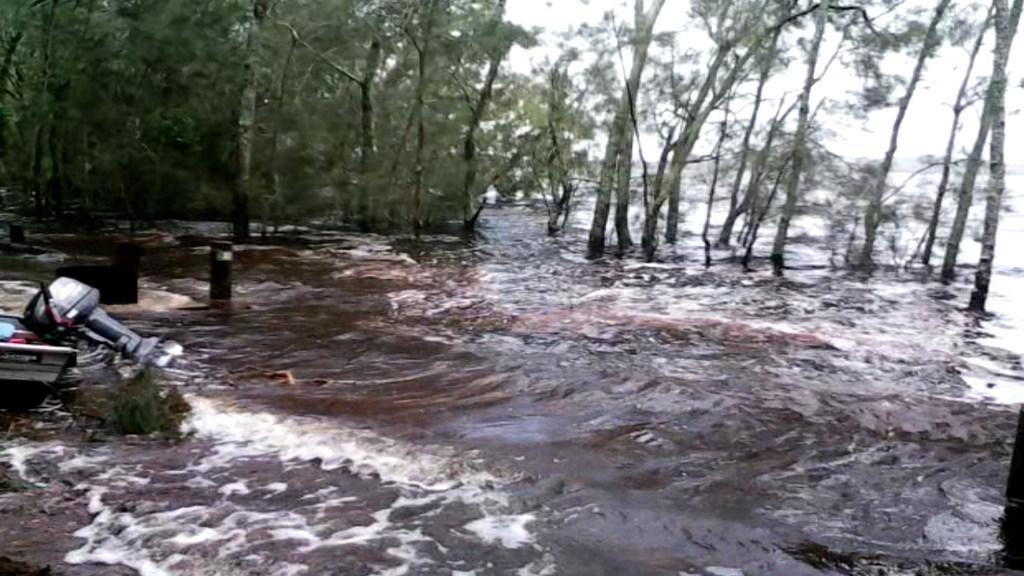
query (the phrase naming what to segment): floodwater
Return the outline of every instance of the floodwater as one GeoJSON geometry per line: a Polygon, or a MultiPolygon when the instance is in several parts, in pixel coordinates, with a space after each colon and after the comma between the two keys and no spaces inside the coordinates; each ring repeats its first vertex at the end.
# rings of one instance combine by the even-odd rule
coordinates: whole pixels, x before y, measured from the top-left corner
{"type": "MultiPolygon", "coordinates": [[[[794,246],[793,270],[776,279],[761,261],[749,274],[730,262],[701,267],[699,241],[691,236],[653,265],[630,259],[585,260],[582,230],[574,229],[563,239],[544,238],[542,213],[525,206],[488,210],[483,238],[471,242],[445,236],[407,239],[297,231],[303,241],[282,246],[243,246],[236,252],[236,299],[231,306],[202,311],[131,313],[128,324],[181,342],[187,353],[164,380],[180,389],[192,406],[184,442],[91,436],[57,410],[34,417],[22,432],[0,436],[1,461],[32,489],[0,496],[0,553],[69,574],[608,575],[1000,574],[1012,569],[1016,546],[999,535],[1018,402],[1024,400],[1024,317],[1012,304],[1024,285],[1023,220],[1014,213],[1005,218],[990,320],[964,313],[969,276],[947,287],[916,271],[882,270],[870,277],[827,268],[811,243],[794,246]]],[[[205,300],[205,229],[149,236],[144,285],[205,300]]],[[[113,240],[50,235],[44,241],[61,252],[105,254],[113,240]]],[[[41,274],[30,269],[4,272],[7,280],[41,274]]],[[[24,296],[6,283],[8,301],[24,296]]]]}

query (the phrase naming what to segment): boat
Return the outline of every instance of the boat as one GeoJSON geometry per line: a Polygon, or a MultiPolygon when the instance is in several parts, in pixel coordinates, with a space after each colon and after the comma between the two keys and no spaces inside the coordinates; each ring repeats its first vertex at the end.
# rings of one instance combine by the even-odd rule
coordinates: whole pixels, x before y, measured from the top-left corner
{"type": "Polygon", "coordinates": [[[33,408],[43,403],[51,394],[74,385],[78,358],[79,343],[84,341],[108,347],[142,365],[153,363],[159,365],[167,362],[159,353],[159,338],[143,338],[108,315],[99,305],[99,290],[75,280],[61,276],[48,286],[43,285],[28,303],[23,316],[0,315],[0,407],[21,410],[33,408]]]}

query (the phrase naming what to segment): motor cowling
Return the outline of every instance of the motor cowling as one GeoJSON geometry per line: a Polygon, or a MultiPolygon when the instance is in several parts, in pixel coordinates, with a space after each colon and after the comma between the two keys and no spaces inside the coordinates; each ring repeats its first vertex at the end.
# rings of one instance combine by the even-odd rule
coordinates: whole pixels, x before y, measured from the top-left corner
{"type": "Polygon", "coordinates": [[[37,293],[27,306],[22,323],[43,340],[63,340],[71,334],[85,329],[99,337],[116,350],[140,363],[146,363],[159,344],[159,338],[143,338],[110,316],[100,308],[100,294],[98,290],[79,281],[65,277],[60,277],[37,293]]]}

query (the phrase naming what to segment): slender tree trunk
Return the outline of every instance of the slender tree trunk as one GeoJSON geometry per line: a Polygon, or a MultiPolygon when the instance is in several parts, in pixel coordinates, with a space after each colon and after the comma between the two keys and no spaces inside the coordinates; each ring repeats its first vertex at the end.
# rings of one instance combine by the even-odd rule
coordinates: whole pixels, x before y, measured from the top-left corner
{"type": "Polygon", "coordinates": [[[864,220],[865,238],[859,264],[864,267],[873,266],[873,256],[878,228],[883,218],[883,201],[887,187],[887,182],[898,146],[900,131],[908,109],[922,75],[926,62],[932,55],[940,41],[938,28],[952,0],[940,0],[935,9],[904,95],[900,100],[896,117],[891,131],[889,146],[884,157],[880,173],[874,185],[864,220]]]}
{"type": "Polygon", "coordinates": [[[46,22],[45,41],[43,57],[43,75],[41,93],[41,99],[42,107],[33,138],[32,171],[32,184],[34,191],[35,217],[43,217],[46,211],[45,201],[46,195],[46,187],[42,180],[44,146],[43,141],[47,125],[51,122],[53,99],[50,91],[53,36],[57,14],[57,8],[59,0],[51,0],[46,22]]]}
{"type": "Polygon", "coordinates": [[[921,259],[924,266],[929,266],[935,243],[944,197],[947,191],[950,178],[955,142],[960,126],[960,118],[965,107],[964,103],[969,83],[975,63],[991,20],[991,9],[979,32],[971,51],[967,68],[964,75],[953,106],[953,119],[942,165],[942,171],[931,216],[927,230],[923,253],[921,259]]]}
{"type": "Polygon", "coordinates": [[[780,187],[788,165],[792,158],[791,156],[780,168],[777,174],[771,190],[763,208],[758,210],[755,199],[750,209],[751,216],[749,230],[749,236],[747,240],[742,264],[745,270],[750,271],[749,267],[760,226],[766,216],[772,205],[780,187]]]}
{"type": "Polygon", "coordinates": [[[729,246],[736,220],[748,210],[750,197],[745,195],[740,202],[739,195],[751,151],[750,144],[752,136],[757,124],[760,108],[762,104],[764,88],[770,76],[772,66],[775,60],[777,45],[782,30],[780,27],[775,34],[768,53],[763,56],[757,87],[755,92],[753,108],[741,143],[739,164],[731,189],[729,211],[721,229],[717,243],[721,246],[729,246]]]}
{"type": "Polygon", "coordinates": [[[382,44],[380,39],[375,37],[371,42],[366,55],[363,77],[359,85],[360,91],[360,117],[361,135],[360,168],[361,176],[364,177],[372,171],[376,154],[376,124],[375,117],[374,88],[381,64],[382,50],[382,44]]]}
{"type": "MultiPolygon", "coordinates": [[[[610,128],[598,188],[598,195],[588,241],[589,252],[593,257],[604,253],[608,215],[610,211],[612,191],[620,189],[621,170],[626,172],[628,194],[628,179],[631,168],[633,139],[630,120],[635,111],[636,98],[638,94],[652,36],[653,28],[666,0],[655,0],[645,14],[642,0],[635,0],[635,32],[633,44],[633,55],[630,73],[610,128]]],[[[616,223],[620,250],[624,243],[632,244],[628,230],[628,195],[624,199],[627,205],[625,210],[617,208],[616,223]],[[620,228],[620,218],[624,219],[625,229],[620,228]]]]}
{"type": "Polygon", "coordinates": [[[718,73],[732,47],[727,46],[720,46],[690,110],[694,111],[687,121],[681,135],[674,144],[665,187],[660,189],[647,207],[642,242],[647,260],[653,260],[657,245],[657,228],[662,206],[668,201],[665,236],[666,242],[672,243],[676,241],[678,226],[682,173],[699,136],[701,130],[713,107],[707,104],[715,85],[718,73]]]}
{"type": "Polygon", "coordinates": [[[709,189],[707,208],[702,233],[702,239],[704,244],[705,262],[705,267],[711,267],[711,250],[712,244],[709,236],[711,219],[720,172],[722,148],[727,132],[729,109],[729,102],[727,98],[725,105],[724,116],[720,128],[720,134],[714,151],[713,170],[712,180],[709,189]]]}
{"type": "MultiPolygon", "coordinates": [[[[0,109],[5,105],[7,93],[11,90],[11,81],[14,58],[17,52],[18,47],[23,37],[22,32],[15,32],[9,39],[4,51],[4,56],[2,64],[0,64],[0,109]]],[[[6,177],[6,166],[5,161],[7,148],[6,129],[6,125],[0,123],[0,178],[6,177]]]]}
{"type": "MultiPolygon", "coordinates": [[[[992,95],[990,90],[986,95],[977,137],[969,154],[957,196],[957,208],[946,245],[941,275],[943,281],[951,281],[954,277],[961,242],[965,231],[970,209],[973,202],[976,179],[981,167],[983,151],[991,129],[992,113],[992,95]]],[[[1011,48],[1021,15],[1022,1],[1015,0],[1010,11],[1009,24],[1011,48]]]]}
{"type": "MultiPolygon", "coordinates": [[[[476,134],[493,96],[493,87],[499,73],[501,64],[509,48],[501,45],[491,53],[485,78],[477,96],[477,102],[473,104],[471,116],[464,140],[463,155],[465,167],[463,191],[464,204],[463,211],[464,231],[472,232],[475,228],[482,206],[477,206],[479,192],[477,188],[477,176],[478,168],[476,134]]],[[[497,31],[504,18],[506,0],[498,0],[492,25],[492,30],[497,31]]]]}
{"type": "Polygon", "coordinates": [[[970,299],[969,310],[981,312],[985,310],[991,279],[999,221],[1005,189],[1005,178],[1006,174],[1005,159],[1006,116],[1005,97],[1008,82],[1007,77],[1007,67],[1014,30],[1010,28],[1009,6],[1007,0],[994,0],[995,12],[996,43],[993,61],[993,70],[988,91],[991,102],[991,118],[990,171],[982,240],[982,250],[975,278],[975,286],[970,299]]]}
{"type": "Polygon", "coordinates": [[[270,199],[264,201],[263,232],[265,236],[267,224],[272,217],[275,221],[274,229],[278,228],[276,222],[280,216],[279,209],[282,204],[282,199],[280,177],[279,154],[280,126],[283,113],[288,76],[292,63],[298,38],[292,35],[290,44],[278,82],[271,135],[271,159],[270,163],[272,192],[270,199]]]}
{"type": "Polygon", "coordinates": [[[630,183],[632,178],[632,152],[634,148],[635,136],[632,130],[624,136],[624,142],[619,160],[615,191],[616,207],[614,221],[619,254],[624,254],[632,248],[633,244],[629,228],[630,183]]]}
{"type": "MultiPolygon", "coordinates": [[[[689,158],[700,136],[701,131],[709,115],[731,91],[744,72],[749,61],[759,51],[759,45],[765,36],[758,35],[742,56],[735,59],[728,74],[716,88],[717,74],[728,56],[733,52],[733,44],[727,43],[719,47],[692,108],[693,112],[676,146],[670,167],[667,194],[657,198],[648,209],[646,218],[655,220],[651,223],[645,223],[645,232],[655,234],[660,210],[667,199],[669,204],[666,222],[665,238],[668,243],[676,242],[681,195],[682,171],[689,162],[689,158]],[[715,95],[707,99],[713,88],[715,95]]],[[[651,250],[656,249],[656,242],[650,241],[651,250]]],[[[649,260],[653,258],[653,253],[648,255],[649,260]]]]}
{"type": "Polygon", "coordinates": [[[265,0],[254,0],[252,4],[252,18],[249,22],[246,37],[245,83],[242,93],[239,110],[237,144],[237,168],[236,183],[232,200],[232,230],[234,241],[243,242],[250,238],[250,223],[249,206],[252,190],[252,152],[255,129],[256,101],[256,70],[258,66],[259,32],[268,7],[265,0]]]}
{"type": "Polygon", "coordinates": [[[793,154],[786,189],[786,197],[772,249],[771,260],[776,274],[781,274],[785,264],[785,249],[788,236],[789,227],[796,210],[802,173],[807,155],[807,143],[810,121],[810,102],[812,89],[816,81],[815,74],[821,46],[827,24],[827,17],[831,0],[822,0],[816,10],[814,35],[809,47],[806,76],[800,99],[797,130],[794,135],[793,154]]]}
{"type": "Polygon", "coordinates": [[[417,140],[415,155],[413,200],[412,213],[412,224],[417,237],[424,226],[424,204],[423,199],[425,172],[424,159],[424,153],[426,146],[426,133],[424,115],[424,110],[430,44],[433,31],[435,13],[437,0],[426,0],[423,7],[426,14],[426,21],[423,27],[421,42],[418,48],[418,78],[415,96],[414,113],[416,118],[417,140]]]}

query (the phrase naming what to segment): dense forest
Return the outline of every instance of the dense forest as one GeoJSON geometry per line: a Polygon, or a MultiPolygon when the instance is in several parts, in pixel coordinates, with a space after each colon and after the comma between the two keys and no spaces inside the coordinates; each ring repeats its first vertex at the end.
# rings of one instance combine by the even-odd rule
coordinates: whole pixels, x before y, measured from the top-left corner
{"type": "Polygon", "coordinates": [[[539,33],[508,21],[505,0],[7,0],[0,7],[0,184],[21,197],[33,217],[81,224],[109,214],[142,222],[169,217],[230,219],[236,240],[287,223],[318,219],[372,231],[420,233],[457,221],[470,234],[476,226],[485,192],[534,199],[548,208],[548,233],[557,236],[586,196],[595,195],[589,239],[590,254],[633,252],[653,261],[661,242],[676,242],[689,188],[699,189],[707,208],[688,216],[701,219],[708,263],[712,246],[735,246],[744,266],[749,265],[755,242],[771,243],[771,262],[781,272],[793,218],[812,208],[827,213],[841,266],[876,267],[884,230],[912,218],[926,225],[906,263],[941,264],[941,277],[951,280],[974,197],[984,198],[983,248],[971,307],[984,309],[1005,185],[1007,66],[1023,0],[993,0],[991,5],[935,0],[930,6],[878,0],[850,4],[788,0],[692,0],[682,34],[657,31],[667,0],[634,0],[631,21],[608,14],[601,26],[579,25],[547,47],[551,56],[528,72],[510,66],[510,54],[539,44],[539,33]],[[969,64],[949,102],[948,135],[923,168],[942,171],[926,202],[908,200],[896,172],[902,124],[923,78],[944,71],[932,60],[946,48],[969,53],[969,64]],[[871,160],[838,157],[824,145],[824,110],[839,105],[854,115],[887,108],[897,110],[886,149],[864,152],[871,160]],[[855,74],[860,83],[854,105],[822,98],[826,77],[838,67],[855,74]],[[896,75],[881,64],[893,55],[911,64],[896,75]],[[977,133],[960,134],[967,113],[980,116],[977,133]],[[728,205],[723,217],[713,217],[714,206],[728,205]],[[642,224],[630,229],[631,212],[642,224]],[[656,135],[659,148],[644,147],[656,135]]]}

